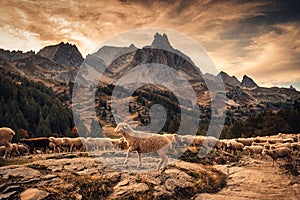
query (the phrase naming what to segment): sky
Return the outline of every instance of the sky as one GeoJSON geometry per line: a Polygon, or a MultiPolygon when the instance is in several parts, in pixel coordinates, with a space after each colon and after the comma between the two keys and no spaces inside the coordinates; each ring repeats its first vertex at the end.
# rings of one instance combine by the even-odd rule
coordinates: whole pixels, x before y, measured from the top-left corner
{"type": "MultiPolygon", "coordinates": [[[[61,42],[69,42],[76,45],[84,56],[92,52],[102,43],[119,34],[136,28],[157,27],[179,32],[199,43],[207,52],[219,71],[224,71],[231,75],[235,75],[240,81],[245,73],[252,78],[261,86],[281,86],[288,87],[292,85],[300,91],[300,1],[294,0],[289,1],[283,0],[201,0],[197,1],[175,0],[159,0],[155,1],[145,0],[123,0],[119,1],[93,0],[89,1],[61,0],[46,1],[32,0],[0,0],[0,48],[9,50],[38,51],[43,47],[61,42]]],[[[144,41],[151,41],[152,36],[145,33],[144,41]]],[[[187,52],[190,47],[182,45],[182,52],[187,52]]],[[[181,42],[170,40],[174,47],[181,42]]]]}

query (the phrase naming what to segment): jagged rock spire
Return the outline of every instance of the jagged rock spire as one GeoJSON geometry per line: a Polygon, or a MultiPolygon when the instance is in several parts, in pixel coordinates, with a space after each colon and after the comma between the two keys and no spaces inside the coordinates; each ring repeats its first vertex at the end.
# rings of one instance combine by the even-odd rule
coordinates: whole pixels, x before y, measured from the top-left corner
{"type": "Polygon", "coordinates": [[[162,35],[158,33],[156,33],[154,37],[154,39],[151,45],[153,47],[157,48],[164,49],[168,50],[173,49],[170,43],[166,34],[165,33],[162,35]]]}

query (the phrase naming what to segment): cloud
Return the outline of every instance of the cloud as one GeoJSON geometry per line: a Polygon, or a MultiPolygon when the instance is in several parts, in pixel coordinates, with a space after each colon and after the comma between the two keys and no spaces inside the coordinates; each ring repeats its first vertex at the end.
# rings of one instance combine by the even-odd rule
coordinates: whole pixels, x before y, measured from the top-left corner
{"type": "Polygon", "coordinates": [[[25,1],[11,0],[1,2],[0,13],[0,26],[1,48],[27,50],[31,49],[38,50],[44,46],[63,41],[76,44],[81,52],[85,55],[91,52],[102,42],[121,32],[143,27],[159,27],[172,29],[180,32],[192,38],[204,47],[215,62],[218,69],[242,77],[243,73],[252,76],[259,84],[266,85],[272,84],[279,80],[283,83],[290,79],[294,81],[300,78],[295,74],[300,74],[298,70],[300,53],[299,48],[299,7],[297,2],[278,0],[264,0],[242,1],[238,0],[218,1],[213,0],[191,1],[180,0],[144,1],[135,0],[119,1],[77,1],[73,0],[39,1],[29,0],[25,1]]]}

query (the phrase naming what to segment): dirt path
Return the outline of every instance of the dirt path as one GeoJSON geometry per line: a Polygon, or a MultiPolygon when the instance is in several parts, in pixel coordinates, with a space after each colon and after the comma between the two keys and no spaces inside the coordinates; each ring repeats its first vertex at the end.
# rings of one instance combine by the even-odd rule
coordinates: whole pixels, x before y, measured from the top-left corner
{"type": "Polygon", "coordinates": [[[268,160],[253,159],[253,158],[246,157],[241,160],[239,164],[235,166],[231,166],[219,165],[215,167],[228,175],[227,186],[219,192],[215,194],[198,194],[195,199],[198,200],[202,199],[213,200],[222,200],[224,199],[241,200],[257,199],[272,200],[282,199],[287,200],[300,200],[300,177],[286,174],[283,169],[280,169],[278,164],[272,167],[272,162],[268,160]]]}

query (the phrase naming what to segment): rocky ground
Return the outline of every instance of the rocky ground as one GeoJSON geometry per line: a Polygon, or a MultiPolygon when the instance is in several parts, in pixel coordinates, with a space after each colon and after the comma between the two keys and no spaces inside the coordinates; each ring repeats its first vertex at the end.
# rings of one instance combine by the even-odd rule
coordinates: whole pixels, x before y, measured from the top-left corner
{"type": "Polygon", "coordinates": [[[297,175],[298,168],[295,169],[288,165],[283,165],[284,161],[272,167],[272,161],[259,158],[252,158],[245,155],[238,157],[220,155],[214,156],[214,162],[209,162],[213,156],[211,155],[198,164],[174,159],[170,159],[170,164],[163,170],[154,170],[159,159],[150,155],[144,155],[142,168],[137,168],[137,156],[133,154],[126,169],[121,166],[125,158],[123,152],[105,152],[100,154],[81,153],[65,154],[49,154],[29,156],[11,159],[7,161],[2,160],[0,164],[5,166],[0,167],[0,199],[106,199],[225,199],[229,198],[236,199],[299,199],[300,191],[300,179],[297,175]]]}

